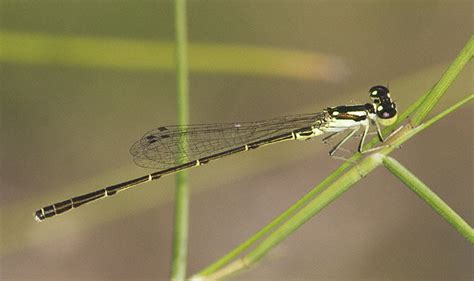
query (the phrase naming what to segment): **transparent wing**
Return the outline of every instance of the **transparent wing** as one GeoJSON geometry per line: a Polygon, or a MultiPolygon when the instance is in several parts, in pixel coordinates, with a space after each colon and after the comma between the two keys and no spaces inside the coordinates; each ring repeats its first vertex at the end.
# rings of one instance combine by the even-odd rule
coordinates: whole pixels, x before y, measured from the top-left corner
{"type": "Polygon", "coordinates": [[[313,113],[300,115],[286,116],[262,121],[235,123],[207,124],[159,127],[146,133],[143,137],[134,143],[130,150],[134,161],[139,166],[148,168],[165,169],[170,168],[179,164],[184,160],[191,161],[245,145],[256,141],[290,132],[297,129],[312,126],[322,119],[323,113],[313,113]],[[185,139],[187,143],[187,147],[183,147],[180,142],[181,137],[185,139]]]}

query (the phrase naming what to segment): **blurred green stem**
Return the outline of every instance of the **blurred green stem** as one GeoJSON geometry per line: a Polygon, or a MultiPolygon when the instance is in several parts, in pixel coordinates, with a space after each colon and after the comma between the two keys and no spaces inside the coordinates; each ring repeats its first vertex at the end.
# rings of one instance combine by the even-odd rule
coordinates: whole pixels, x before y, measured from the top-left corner
{"type": "MultiPolygon", "coordinates": [[[[14,30],[0,29],[0,63],[5,62],[15,64],[62,66],[75,68],[112,69],[130,71],[175,71],[175,42],[159,40],[146,40],[62,35],[53,33],[29,32],[21,32],[14,30]]],[[[250,46],[251,45],[212,43],[189,43],[187,50],[189,57],[188,65],[190,71],[209,74],[224,74],[271,77],[282,77],[295,79],[331,81],[342,79],[346,74],[346,66],[339,58],[328,54],[290,49],[250,46]]]]}
{"type": "MultiPolygon", "coordinates": [[[[188,225],[189,194],[188,189],[186,172],[179,172],[176,176],[176,183],[173,240],[171,274],[171,280],[176,281],[180,281],[185,280],[186,270],[187,245],[188,225]]],[[[187,53],[186,7],[186,0],[175,0],[175,24],[176,50],[177,112],[177,121],[178,125],[183,125],[188,123],[188,76],[187,53]]],[[[185,148],[187,144],[185,139],[180,139],[181,147],[185,148]]]]}
{"type": "Polygon", "coordinates": [[[427,203],[431,207],[446,220],[462,235],[472,244],[474,244],[474,230],[453,210],[439,197],[434,192],[412,173],[396,160],[388,156],[383,158],[383,163],[387,169],[391,172],[398,178],[408,187],[427,203]]]}

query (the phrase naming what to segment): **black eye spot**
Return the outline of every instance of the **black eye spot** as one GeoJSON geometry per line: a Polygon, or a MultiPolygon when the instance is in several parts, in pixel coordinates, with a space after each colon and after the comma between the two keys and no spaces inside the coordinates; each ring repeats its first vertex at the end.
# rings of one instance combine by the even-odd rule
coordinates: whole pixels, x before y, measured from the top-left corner
{"type": "Polygon", "coordinates": [[[371,88],[370,88],[369,92],[372,97],[378,97],[385,96],[389,93],[389,89],[386,87],[384,86],[378,85],[371,88]]]}

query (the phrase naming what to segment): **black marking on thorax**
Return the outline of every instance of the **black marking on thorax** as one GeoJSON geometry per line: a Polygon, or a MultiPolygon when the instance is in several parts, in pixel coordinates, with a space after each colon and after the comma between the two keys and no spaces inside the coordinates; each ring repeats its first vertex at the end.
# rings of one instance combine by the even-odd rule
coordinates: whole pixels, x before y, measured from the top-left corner
{"type": "Polygon", "coordinates": [[[366,120],[367,118],[367,114],[361,115],[352,114],[349,112],[358,112],[373,113],[375,112],[374,107],[372,104],[368,103],[361,105],[345,105],[328,108],[326,110],[332,118],[349,120],[353,120],[357,122],[366,120]]]}
{"type": "Polygon", "coordinates": [[[357,111],[366,111],[370,113],[374,113],[374,108],[372,104],[370,103],[365,103],[367,104],[359,105],[344,105],[333,107],[327,109],[330,114],[336,111],[340,113],[345,113],[357,111]]]}

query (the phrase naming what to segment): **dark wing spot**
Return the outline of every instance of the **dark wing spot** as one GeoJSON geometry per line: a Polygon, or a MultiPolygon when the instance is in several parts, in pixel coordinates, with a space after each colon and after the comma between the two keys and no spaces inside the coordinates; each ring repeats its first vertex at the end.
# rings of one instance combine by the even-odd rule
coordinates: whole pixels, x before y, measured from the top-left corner
{"type": "Polygon", "coordinates": [[[156,142],[157,141],[157,137],[154,135],[149,135],[145,137],[146,140],[148,144],[151,144],[156,142]]]}
{"type": "Polygon", "coordinates": [[[171,135],[162,135],[161,137],[162,139],[167,138],[171,137],[169,136],[171,135]]]}
{"type": "Polygon", "coordinates": [[[165,127],[159,127],[158,130],[161,131],[166,131],[169,130],[165,127]]]}

